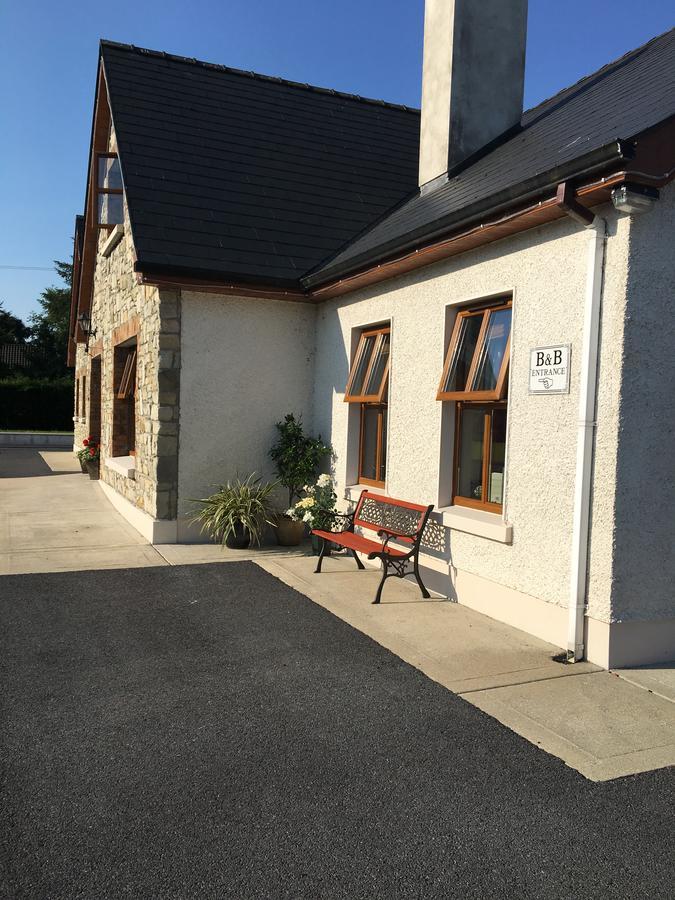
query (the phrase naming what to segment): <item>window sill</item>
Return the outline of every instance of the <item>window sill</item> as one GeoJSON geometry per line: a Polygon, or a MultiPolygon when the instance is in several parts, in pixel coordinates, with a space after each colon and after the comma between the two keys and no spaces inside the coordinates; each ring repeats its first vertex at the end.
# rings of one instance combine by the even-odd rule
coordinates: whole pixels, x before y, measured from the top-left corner
{"type": "Polygon", "coordinates": [[[512,525],[505,523],[500,515],[480,510],[472,509],[468,507],[452,506],[439,508],[435,511],[441,514],[443,525],[452,529],[482,537],[505,544],[512,544],[512,525]]]}
{"type": "Polygon", "coordinates": [[[345,498],[356,502],[360,496],[361,492],[365,490],[371,493],[376,494],[386,495],[386,489],[381,487],[371,485],[356,483],[358,484],[347,485],[345,488],[345,498]]]}
{"type": "Polygon", "coordinates": [[[108,458],[103,462],[107,468],[131,480],[135,480],[135,457],[129,456],[124,456],[120,457],[108,458]]]}
{"type": "Polygon", "coordinates": [[[124,234],[124,225],[119,224],[114,227],[109,236],[101,248],[100,255],[104,257],[108,257],[121,240],[124,234]]]}

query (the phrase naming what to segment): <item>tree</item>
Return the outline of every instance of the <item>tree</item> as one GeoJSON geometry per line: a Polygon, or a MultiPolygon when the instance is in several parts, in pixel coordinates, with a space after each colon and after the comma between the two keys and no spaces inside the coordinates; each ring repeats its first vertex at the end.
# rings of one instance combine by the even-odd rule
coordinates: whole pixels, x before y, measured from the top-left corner
{"type": "Polygon", "coordinates": [[[46,376],[56,376],[67,372],[66,360],[68,341],[72,276],[72,263],[55,260],[54,264],[57,272],[68,287],[50,286],[43,291],[38,300],[42,312],[35,313],[30,317],[32,345],[42,351],[43,360],[40,365],[46,376]]]}
{"type": "Polygon", "coordinates": [[[278,442],[271,448],[270,455],[276,466],[276,473],[280,482],[288,491],[288,507],[292,507],[295,497],[300,498],[304,486],[314,479],[323,459],[333,454],[332,447],[324,444],[320,437],[314,438],[305,435],[300,418],[296,419],[293,413],[286,415],[283,422],[277,422],[276,427],[279,433],[278,442]]]}
{"type": "Polygon", "coordinates": [[[13,315],[4,308],[4,303],[0,299],[0,344],[7,343],[23,343],[30,335],[30,330],[20,318],[13,315]]]}

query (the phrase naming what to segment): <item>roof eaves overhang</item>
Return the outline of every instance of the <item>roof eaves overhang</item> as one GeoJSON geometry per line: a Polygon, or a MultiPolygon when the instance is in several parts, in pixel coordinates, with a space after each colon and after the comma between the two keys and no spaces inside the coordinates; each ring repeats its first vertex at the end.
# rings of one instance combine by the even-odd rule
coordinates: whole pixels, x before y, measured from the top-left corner
{"type": "Polygon", "coordinates": [[[154,263],[147,263],[139,258],[135,263],[136,280],[140,284],[154,286],[160,289],[218,293],[237,296],[298,301],[311,301],[311,296],[294,280],[284,280],[280,279],[263,282],[224,272],[209,272],[168,265],[164,266],[154,263]]]}
{"type": "Polygon", "coordinates": [[[423,227],[407,234],[404,238],[386,243],[348,262],[343,266],[324,265],[303,277],[300,282],[313,293],[366,270],[433,244],[443,238],[469,231],[487,219],[491,220],[518,209],[526,209],[534,202],[556,190],[558,184],[564,181],[587,179],[595,174],[612,169],[633,158],[634,153],[632,142],[616,140],[571,162],[531,177],[498,193],[435,221],[431,227],[423,227]]]}

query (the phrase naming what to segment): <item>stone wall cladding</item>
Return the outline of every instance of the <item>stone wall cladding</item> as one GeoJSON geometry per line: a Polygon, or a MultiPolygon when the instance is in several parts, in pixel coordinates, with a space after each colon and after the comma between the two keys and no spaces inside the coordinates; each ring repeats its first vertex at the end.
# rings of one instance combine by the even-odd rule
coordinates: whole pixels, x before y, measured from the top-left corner
{"type": "MultiPolygon", "coordinates": [[[[96,343],[102,346],[101,403],[101,433],[102,455],[101,478],[128,500],[154,518],[171,519],[176,517],[177,494],[180,363],[180,295],[176,292],[161,292],[156,288],[137,284],[134,269],[134,250],[126,205],[124,237],[107,258],[98,253],[95,271],[91,316],[93,325],[97,330],[96,343]],[[105,459],[112,455],[113,397],[113,365],[115,340],[137,333],[137,363],[135,480],[125,477],[105,467],[105,459]]],[[[87,369],[87,394],[90,389],[90,357],[84,353],[84,344],[77,345],[76,369],[87,369]]],[[[88,423],[76,426],[75,442],[86,436],[88,423]]],[[[103,230],[99,237],[98,251],[108,236],[103,230]]]]}

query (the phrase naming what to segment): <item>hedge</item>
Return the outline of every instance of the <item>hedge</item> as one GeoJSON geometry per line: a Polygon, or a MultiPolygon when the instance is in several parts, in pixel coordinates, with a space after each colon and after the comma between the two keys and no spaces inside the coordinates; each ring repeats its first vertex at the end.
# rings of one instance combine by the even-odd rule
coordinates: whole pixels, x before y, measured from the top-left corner
{"type": "Polygon", "coordinates": [[[23,376],[12,378],[0,378],[0,430],[73,431],[74,398],[74,387],[72,378],[66,377],[55,379],[37,379],[23,376]]]}

